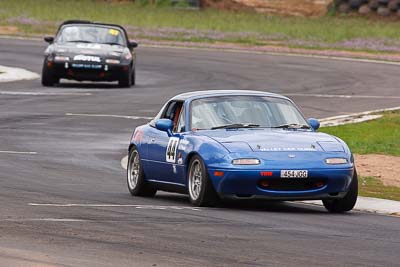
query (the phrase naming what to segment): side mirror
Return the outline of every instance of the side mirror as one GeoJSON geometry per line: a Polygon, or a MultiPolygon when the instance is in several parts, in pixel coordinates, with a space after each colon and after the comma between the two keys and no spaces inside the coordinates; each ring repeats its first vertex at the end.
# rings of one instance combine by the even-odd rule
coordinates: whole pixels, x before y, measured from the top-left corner
{"type": "Polygon", "coordinates": [[[308,119],[308,122],[310,126],[311,126],[314,131],[317,131],[315,130],[319,129],[320,125],[320,123],[317,119],[313,118],[309,118],[311,119],[308,119]]]}
{"type": "Polygon", "coordinates": [[[138,43],[133,41],[129,41],[128,43],[128,47],[131,49],[138,47],[138,43]]]}
{"type": "Polygon", "coordinates": [[[54,37],[49,36],[45,36],[47,37],[44,37],[44,41],[46,41],[48,43],[53,43],[54,41],[54,37]]]}
{"type": "Polygon", "coordinates": [[[159,119],[156,123],[155,125],[158,130],[167,132],[170,137],[172,134],[173,125],[173,121],[169,119],[159,119]]]}

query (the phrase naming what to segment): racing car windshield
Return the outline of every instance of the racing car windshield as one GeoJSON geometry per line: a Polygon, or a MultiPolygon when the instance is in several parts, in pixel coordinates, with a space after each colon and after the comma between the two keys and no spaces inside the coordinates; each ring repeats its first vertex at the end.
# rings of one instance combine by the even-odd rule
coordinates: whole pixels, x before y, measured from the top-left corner
{"type": "Polygon", "coordinates": [[[213,97],[194,100],[191,105],[191,129],[214,129],[251,128],[255,128],[259,127],[270,128],[284,128],[309,129],[308,124],[297,108],[293,105],[291,101],[282,98],[258,96],[223,96],[219,97],[213,97]]]}
{"type": "Polygon", "coordinates": [[[119,29],[108,27],[104,27],[96,25],[70,25],[63,28],[57,37],[56,42],[61,43],[75,42],[76,43],[82,42],[83,43],[90,43],[120,45],[124,45],[125,41],[122,33],[119,29]]]}

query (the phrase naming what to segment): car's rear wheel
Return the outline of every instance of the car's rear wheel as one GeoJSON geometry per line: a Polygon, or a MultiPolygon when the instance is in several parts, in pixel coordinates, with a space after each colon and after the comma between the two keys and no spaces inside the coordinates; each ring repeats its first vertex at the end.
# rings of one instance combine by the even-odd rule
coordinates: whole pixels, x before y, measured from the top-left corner
{"type": "Polygon", "coordinates": [[[155,195],[157,190],[150,184],[145,180],[144,172],[141,165],[140,156],[137,148],[132,148],[129,154],[127,170],[127,180],[128,188],[132,196],[142,196],[151,197],[155,195]]]}
{"type": "Polygon", "coordinates": [[[205,165],[203,161],[199,156],[195,155],[191,160],[189,165],[188,180],[188,188],[190,200],[193,205],[198,206],[215,206],[218,202],[219,198],[216,192],[208,175],[205,165]]]}
{"type": "Polygon", "coordinates": [[[131,86],[132,82],[132,71],[130,68],[128,71],[122,74],[118,82],[119,87],[121,87],[126,88],[131,86]]]}
{"type": "Polygon", "coordinates": [[[59,78],[54,75],[49,69],[48,67],[48,63],[47,59],[46,59],[43,64],[42,73],[42,77],[41,82],[43,86],[54,86],[54,84],[59,83],[59,78]]]}
{"type": "Polygon", "coordinates": [[[356,203],[358,195],[358,178],[356,170],[355,170],[349,190],[343,198],[339,199],[327,199],[323,200],[323,204],[324,206],[329,212],[334,213],[341,213],[349,211],[353,209],[356,203]]]}

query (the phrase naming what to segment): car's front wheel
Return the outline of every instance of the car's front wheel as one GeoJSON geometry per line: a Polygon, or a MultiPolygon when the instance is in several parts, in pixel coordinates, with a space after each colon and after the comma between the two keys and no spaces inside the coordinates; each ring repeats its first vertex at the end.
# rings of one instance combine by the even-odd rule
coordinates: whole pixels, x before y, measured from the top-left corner
{"type": "Polygon", "coordinates": [[[132,72],[131,85],[135,86],[133,85],[136,85],[136,72],[134,68],[132,72]]]}
{"type": "Polygon", "coordinates": [[[59,78],[54,75],[49,69],[48,67],[48,63],[47,59],[46,59],[43,64],[41,82],[43,86],[54,86],[54,84],[59,83],[59,78]]]}
{"type": "Polygon", "coordinates": [[[358,195],[358,179],[356,170],[354,170],[354,174],[351,182],[349,191],[346,194],[343,198],[339,199],[329,199],[323,200],[323,204],[326,209],[330,212],[333,213],[341,213],[349,211],[353,209],[356,203],[358,195]]]}
{"type": "Polygon", "coordinates": [[[188,180],[188,188],[190,200],[193,205],[198,206],[214,206],[218,203],[219,198],[216,192],[208,175],[205,165],[203,161],[199,156],[195,155],[191,160],[189,165],[188,180]]]}
{"type": "Polygon", "coordinates": [[[129,70],[123,73],[118,81],[118,83],[119,87],[127,88],[131,86],[132,84],[132,71],[130,68],[129,70]]]}
{"type": "Polygon", "coordinates": [[[155,195],[157,190],[150,184],[145,180],[144,172],[141,165],[139,152],[135,146],[129,153],[127,171],[127,180],[128,188],[132,196],[142,196],[151,197],[155,195]]]}

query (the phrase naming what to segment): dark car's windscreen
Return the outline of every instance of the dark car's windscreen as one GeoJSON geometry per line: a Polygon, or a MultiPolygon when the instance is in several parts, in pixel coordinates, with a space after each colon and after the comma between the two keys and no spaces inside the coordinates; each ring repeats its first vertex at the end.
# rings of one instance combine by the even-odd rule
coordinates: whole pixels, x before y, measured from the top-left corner
{"type": "Polygon", "coordinates": [[[110,44],[114,44],[125,45],[125,40],[123,34],[119,29],[108,27],[104,27],[96,25],[70,25],[62,28],[60,32],[57,37],[56,42],[61,43],[73,42],[94,43],[110,44]]]}
{"type": "Polygon", "coordinates": [[[256,125],[260,127],[277,127],[290,124],[301,125],[308,125],[304,118],[295,106],[289,100],[272,97],[250,96],[224,96],[222,97],[216,97],[194,100],[191,105],[191,129],[210,129],[226,125],[233,124],[256,125]]]}

